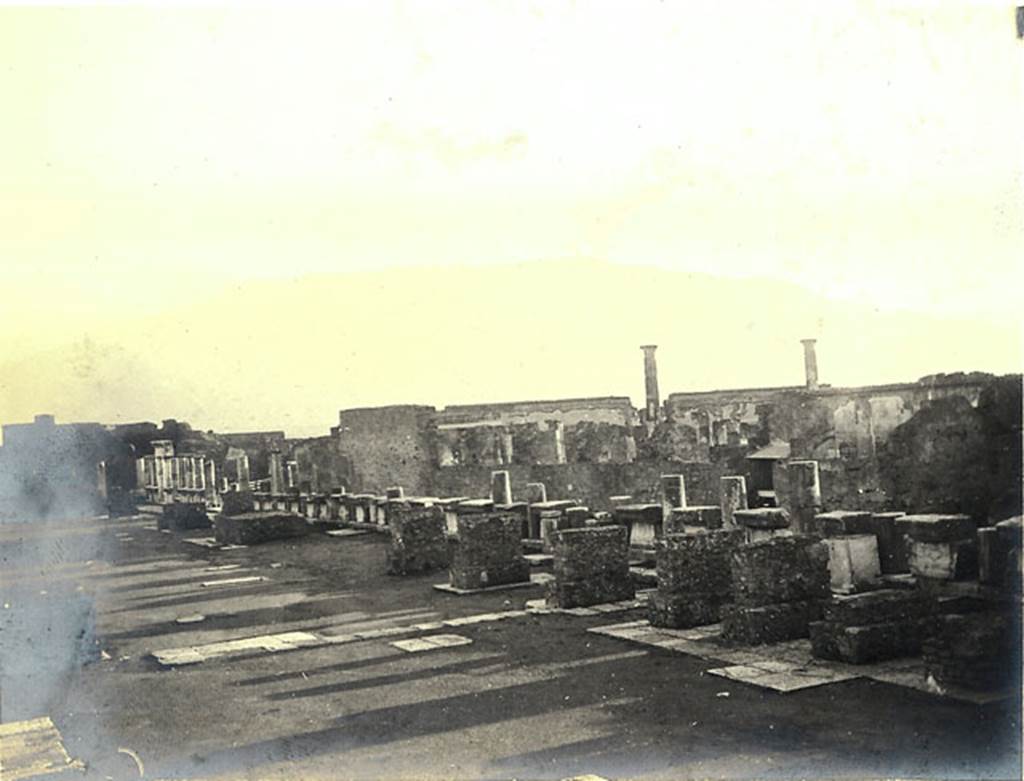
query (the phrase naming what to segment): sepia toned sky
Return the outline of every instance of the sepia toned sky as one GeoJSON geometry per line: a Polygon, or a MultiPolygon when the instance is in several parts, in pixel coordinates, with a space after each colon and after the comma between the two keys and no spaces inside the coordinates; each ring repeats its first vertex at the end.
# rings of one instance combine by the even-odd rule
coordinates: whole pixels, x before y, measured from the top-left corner
{"type": "Polygon", "coordinates": [[[1016,38],[1012,4],[996,2],[438,2],[0,7],[0,423],[52,411],[62,420],[118,421],[178,417],[215,429],[284,428],[291,434],[325,433],[342,407],[402,402],[435,404],[612,394],[643,398],[640,343],[658,342],[663,396],[672,391],[802,382],[801,336],[819,336],[823,381],[848,385],[910,380],[934,371],[1020,371],[1019,268],[1024,243],[1021,109],[1024,42],[1016,38]]]}

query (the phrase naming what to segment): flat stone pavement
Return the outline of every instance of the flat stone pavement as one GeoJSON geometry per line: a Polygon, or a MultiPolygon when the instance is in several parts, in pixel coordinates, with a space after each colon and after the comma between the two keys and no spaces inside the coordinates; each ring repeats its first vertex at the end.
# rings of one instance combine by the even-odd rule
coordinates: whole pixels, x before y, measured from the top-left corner
{"type": "Polygon", "coordinates": [[[154,517],[0,526],[3,608],[0,612],[2,722],[50,717],[70,757],[85,764],[87,777],[204,778],[389,778],[556,779],[593,774],[610,779],[857,777],[1020,778],[1020,703],[971,705],[876,681],[857,679],[784,694],[708,674],[718,662],[586,630],[644,618],[641,610],[589,615],[522,613],[526,602],[543,596],[540,587],[459,597],[432,589],[445,573],[407,578],[385,576],[386,538],[375,534],[335,537],[319,534],[293,541],[226,550],[186,542],[181,535],[158,533],[154,517]],[[232,652],[168,668],[151,656],[166,649],[223,648],[232,652]],[[290,636],[293,644],[251,639],[290,636]],[[306,636],[337,639],[303,646],[306,636]]]}

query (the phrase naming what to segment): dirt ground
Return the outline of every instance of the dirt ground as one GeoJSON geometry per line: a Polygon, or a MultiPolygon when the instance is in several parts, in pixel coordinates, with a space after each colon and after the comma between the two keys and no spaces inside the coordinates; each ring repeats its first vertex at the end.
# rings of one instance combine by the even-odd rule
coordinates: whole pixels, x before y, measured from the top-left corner
{"type": "Polygon", "coordinates": [[[706,675],[715,662],[586,632],[586,628],[643,617],[641,610],[596,616],[534,615],[443,629],[472,643],[410,654],[385,637],[277,653],[259,652],[166,670],[149,656],[153,651],[293,630],[336,633],[402,626],[523,607],[526,600],[542,596],[541,587],[460,597],[431,589],[445,573],[399,578],[383,574],[387,538],[375,534],[338,538],[317,534],[302,539],[234,550],[207,549],[157,531],[152,517],[0,527],[4,605],[0,644],[3,653],[2,718],[5,722],[47,715],[59,726],[69,753],[87,763],[89,777],[139,777],[136,755],[147,778],[562,778],[589,773],[615,779],[852,777],[1020,778],[1020,703],[977,706],[863,679],[782,694],[706,675]],[[265,579],[221,586],[201,584],[230,577],[265,579]],[[195,614],[205,620],[183,625],[177,619],[195,614]]]}

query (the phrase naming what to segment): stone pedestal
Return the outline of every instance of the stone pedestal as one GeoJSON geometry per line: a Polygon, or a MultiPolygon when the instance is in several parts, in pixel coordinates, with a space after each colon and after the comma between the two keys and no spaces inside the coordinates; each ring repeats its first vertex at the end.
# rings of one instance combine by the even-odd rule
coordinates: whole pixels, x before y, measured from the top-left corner
{"type": "Polygon", "coordinates": [[[551,543],[555,580],[549,587],[548,600],[554,606],[565,608],[581,607],[619,601],[634,597],[634,589],[629,572],[627,529],[620,526],[604,526],[553,532],[551,543]]]}
{"type": "Polygon", "coordinates": [[[722,527],[727,529],[735,526],[734,519],[734,511],[747,509],[748,505],[745,478],[741,476],[725,476],[720,479],[721,517],[722,527]]]}
{"type": "Polygon", "coordinates": [[[684,475],[667,474],[660,477],[662,504],[663,510],[662,515],[663,522],[667,522],[675,508],[687,507],[684,475]]]}
{"type": "Polygon", "coordinates": [[[874,584],[881,574],[876,536],[869,534],[862,535],[847,535],[827,537],[824,541],[829,551],[829,567],[832,591],[842,593],[850,593],[861,590],[874,584]]]}
{"type": "Polygon", "coordinates": [[[906,515],[896,520],[896,529],[907,536],[909,570],[920,580],[944,581],[974,579],[978,573],[976,524],[969,516],[962,514],[925,514],[921,515],[906,515]]]}
{"type": "Polygon", "coordinates": [[[451,551],[450,580],[452,586],[461,589],[475,589],[529,581],[529,564],[522,555],[521,520],[516,515],[504,513],[459,514],[457,521],[457,536],[450,541],[451,551]]]}
{"type": "Polygon", "coordinates": [[[663,525],[662,504],[645,503],[621,505],[613,508],[612,513],[615,524],[626,526],[629,531],[629,541],[631,545],[644,546],[653,546],[655,540],[662,536],[663,525]]]}
{"type": "Polygon", "coordinates": [[[507,505],[512,503],[512,493],[510,475],[508,471],[495,471],[491,473],[491,498],[495,505],[507,505]]]}
{"type": "Polygon", "coordinates": [[[771,538],[790,535],[790,516],[783,508],[759,508],[733,511],[733,521],[735,526],[744,530],[747,543],[760,542],[771,538]]]}
{"type": "Polygon", "coordinates": [[[658,591],[651,598],[648,608],[648,617],[652,625],[676,628],[686,628],[714,623],[719,620],[721,606],[732,602],[731,556],[744,538],[740,530],[718,530],[692,534],[666,534],[656,545],[656,564],[658,591]]]}
{"type": "Polygon", "coordinates": [[[713,529],[722,528],[722,516],[721,507],[716,505],[699,505],[672,509],[672,513],[665,525],[663,530],[665,535],[671,534],[684,533],[688,530],[696,528],[713,529]]]}
{"type": "Polygon", "coordinates": [[[389,510],[389,528],[391,543],[387,558],[389,574],[406,575],[447,568],[450,561],[450,554],[446,538],[444,512],[438,507],[415,508],[407,504],[396,503],[389,510]]]}

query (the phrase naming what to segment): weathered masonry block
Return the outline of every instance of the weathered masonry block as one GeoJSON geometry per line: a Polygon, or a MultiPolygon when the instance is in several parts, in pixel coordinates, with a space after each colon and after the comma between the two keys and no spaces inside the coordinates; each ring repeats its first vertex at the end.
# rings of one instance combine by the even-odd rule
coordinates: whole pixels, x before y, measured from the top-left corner
{"type": "Polygon", "coordinates": [[[849,535],[870,534],[874,532],[872,524],[872,514],[869,512],[837,510],[816,515],[814,519],[813,531],[824,537],[835,537],[849,535]]]}
{"type": "Polygon", "coordinates": [[[439,507],[414,507],[408,504],[393,504],[389,510],[389,528],[391,543],[387,556],[388,573],[399,575],[414,574],[445,568],[449,565],[450,554],[445,532],[445,512],[439,507]]]}
{"type": "Polygon", "coordinates": [[[311,527],[303,517],[293,513],[269,511],[248,513],[231,516],[218,516],[214,524],[216,540],[223,544],[249,545],[303,536],[311,532],[311,527]]]}
{"type": "Polygon", "coordinates": [[[837,597],[824,605],[822,621],[812,623],[809,628],[813,654],[820,658],[841,661],[852,664],[863,664],[918,654],[937,603],[917,591],[882,590],[846,597],[837,597]]]}
{"type": "Polygon", "coordinates": [[[822,601],[829,596],[828,552],[824,545],[814,537],[791,536],[740,545],[732,555],[730,562],[735,603],[722,609],[722,638],[728,642],[751,645],[807,637],[809,623],[819,617],[822,601]]]}
{"type": "Polygon", "coordinates": [[[513,502],[510,475],[508,471],[503,470],[491,472],[491,495],[493,502],[497,505],[507,505],[513,502]]]}
{"type": "Polygon", "coordinates": [[[505,513],[459,514],[457,521],[457,535],[449,541],[451,547],[450,580],[452,586],[461,589],[475,589],[529,581],[530,571],[529,563],[522,555],[521,520],[517,515],[505,513]]]}
{"type": "Polygon", "coordinates": [[[961,514],[944,515],[938,514],[906,515],[896,520],[896,530],[906,535],[908,547],[908,562],[911,573],[917,577],[919,582],[935,581],[966,580],[976,578],[978,570],[976,525],[970,516],[961,514]]]}
{"type": "Polygon", "coordinates": [[[582,607],[633,598],[635,592],[629,571],[627,530],[621,526],[595,526],[586,528],[553,532],[551,545],[554,559],[554,580],[549,587],[548,599],[551,604],[563,608],[582,607]]]}
{"type": "Polygon", "coordinates": [[[700,528],[705,529],[717,529],[722,528],[722,511],[720,506],[714,505],[698,505],[678,508],[674,508],[670,516],[666,521],[663,530],[665,535],[684,533],[689,530],[700,528]]]}
{"type": "Polygon", "coordinates": [[[740,530],[718,530],[691,534],[666,534],[656,545],[658,590],[651,598],[648,605],[648,617],[653,626],[685,628],[715,623],[719,620],[721,607],[733,600],[731,565],[731,556],[744,539],[740,530]]]}

